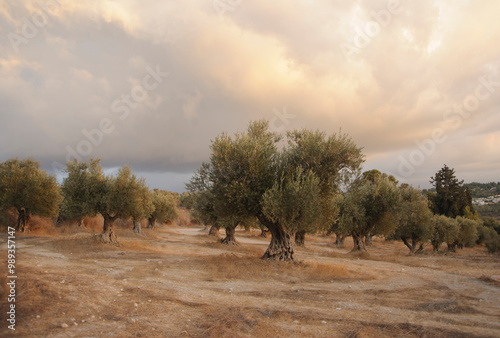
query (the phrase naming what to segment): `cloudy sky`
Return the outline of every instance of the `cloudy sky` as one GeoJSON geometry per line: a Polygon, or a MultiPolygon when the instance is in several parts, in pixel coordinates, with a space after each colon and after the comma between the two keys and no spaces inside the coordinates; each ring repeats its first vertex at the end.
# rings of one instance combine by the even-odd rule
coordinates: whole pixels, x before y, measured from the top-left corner
{"type": "Polygon", "coordinates": [[[35,157],[47,171],[58,171],[67,159],[99,157],[109,170],[127,163],[152,186],[183,192],[184,183],[209,155],[209,144],[219,133],[243,131],[251,120],[267,118],[276,131],[299,128],[321,129],[329,133],[341,131],[350,135],[366,154],[365,169],[375,168],[396,175],[400,180],[423,188],[429,186],[429,177],[445,164],[455,169],[458,177],[467,181],[500,181],[500,2],[488,0],[405,1],[369,0],[348,1],[332,0],[195,0],[189,1],[69,0],[0,0],[0,161],[15,157],[35,157]]]}

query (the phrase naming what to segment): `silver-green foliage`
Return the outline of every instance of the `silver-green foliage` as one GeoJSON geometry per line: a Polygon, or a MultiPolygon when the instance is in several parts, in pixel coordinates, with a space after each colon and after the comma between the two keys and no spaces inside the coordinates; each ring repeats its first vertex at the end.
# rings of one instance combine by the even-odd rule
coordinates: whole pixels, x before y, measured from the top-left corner
{"type": "Polygon", "coordinates": [[[29,229],[29,222],[31,215],[36,215],[48,217],[53,217],[57,216],[59,209],[59,204],[61,200],[60,189],[55,177],[40,169],[40,163],[32,159],[26,159],[20,160],[16,158],[0,163],[0,209],[4,209],[15,208],[18,214],[17,228],[22,232],[29,229]]]}

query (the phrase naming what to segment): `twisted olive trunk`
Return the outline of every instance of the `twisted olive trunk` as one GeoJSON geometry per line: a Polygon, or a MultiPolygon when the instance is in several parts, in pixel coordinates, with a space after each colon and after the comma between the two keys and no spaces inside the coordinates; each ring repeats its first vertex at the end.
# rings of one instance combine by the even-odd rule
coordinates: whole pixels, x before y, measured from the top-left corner
{"type": "Polygon", "coordinates": [[[136,234],[143,236],[145,236],[145,234],[142,230],[141,222],[139,221],[138,223],[137,221],[134,217],[133,219],[133,232],[136,234]]]}
{"type": "Polygon", "coordinates": [[[364,235],[357,232],[352,232],[352,236],[354,244],[354,246],[351,252],[367,251],[366,248],[364,240],[365,236],[364,235]]]}
{"type": "Polygon", "coordinates": [[[212,225],[209,231],[209,235],[212,236],[217,236],[218,238],[219,234],[220,227],[215,225],[212,225]]]}
{"type": "Polygon", "coordinates": [[[235,227],[231,226],[225,227],[226,237],[221,240],[222,245],[223,244],[230,245],[238,245],[235,238],[235,227]]]}
{"type": "Polygon", "coordinates": [[[155,227],[156,219],[153,217],[149,217],[148,219],[148,223],[147,228],[154,229],[155,227]]]}
{"type": "Polygon", "coordinates": [[[371,246],[373,243],[373,235],[370,233],[365,236],[365,245],[367,246],[371,246]]]}
{"type": "Polygon", "coordinates": [[[335,245],[338,247],[344,247],[344,241],[346,236],[342,234],[336,233],[336,238],[335,245]]]}
{"type": "Polygon", "coordinates": [[[283,225],[279,223],[274,223],[270,221],[264,216],[260,214],[259,219],[269,230],[272,236],[271,241],[266,251],[262,257],[264,259],[269,259],[287,261],[294,261],[293,255],[295,248],[295,232],[289,230],[283,225]]]}
{"type": "Polygon", "coordinates": [[[17,230],[21,232],[25,232],[29,230],[29,222],[31,218],[31,215],[29,209],[21,208],[23,209],[18,210],[17,229],[17,230]]]}
{"type": "Polygon", "coordinates": [[[297,246],[304,247],[305,245],[305,231],[303,230],[299,230],[301,231],[297,231],[295,235],[295,243],[297,246]]]}
{"type": "Polygon", "coordinates": [[[118,244],[117,238],[114,229],[114,222],[117,218],[117,216],[111,216],[108,214],[106,214],[102,216],[104,217],[103,231],[99,236],[99,237],[103,242],[107,243],[118,244]]]}

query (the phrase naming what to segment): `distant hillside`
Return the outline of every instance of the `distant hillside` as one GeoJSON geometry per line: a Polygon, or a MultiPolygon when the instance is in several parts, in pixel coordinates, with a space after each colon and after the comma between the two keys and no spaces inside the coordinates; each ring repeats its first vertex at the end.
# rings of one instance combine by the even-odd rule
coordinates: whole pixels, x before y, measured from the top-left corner
{"type": "Polygon", "coordinates": [[[500,194],[500,182],[480,183],[475,182],[471,183],[467,183],[463,184],[468,187],[469,187],[470,190],[473,198],[477,198],[488,197],[500,194]]]}
{"type": "Polygon", "coordinates": [[[479,213],[483,217],[493,217],[498,220],[500,219],[500,198],[495,198],[496,195],[500,195],[500,182],[480,183],[474,182],[465,184],[465,186],[468,186],[471,192],[471,194],[474,200],[474,207],[479,213]]]}
{"type": "MultiPolygon", "coordinates": [[[[470,183],[464,183],[464,186],[466,186],[470,189],[473,200],[474,207],[477,212],[483,217],[493,217],[500,221],[500,206],[499,197],[495,198],[492,196],[500,195],[500,182],[481,183],[474,182],[470,183]]],[[[434,188],[429,189],[424,189],[423,192],[425,194],[430,191],[435,192],[434,188]]]]}

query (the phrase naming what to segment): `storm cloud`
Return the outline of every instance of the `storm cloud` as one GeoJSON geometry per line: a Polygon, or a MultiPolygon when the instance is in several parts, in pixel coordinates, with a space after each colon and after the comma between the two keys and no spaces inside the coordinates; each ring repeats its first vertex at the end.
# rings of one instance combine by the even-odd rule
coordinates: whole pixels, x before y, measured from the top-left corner
{"type": "Polygon", "coordinates": [[[35,157],[49,171],[57,171],[70,158],[101,158],[104,166],[110,169],[126,164],[146,178],[150,186],[182,191],[184,182],[210,156],[209,142],[223,131],[230,133],[244,130],[250,120],[266,118],[277,131],[306,127],[336,133],[340,128],[363,147],[366,156],[365,169],[377,168],[413,185],[427,187],[430,176],[445,164],[456,169],[457,176],[468,181],[498,181],[500,169],[500,47],[498,43],[500,3],[486,0],[464,1],[284,1],[215,0],[205,1],[68,1],[62,0],[12,1],[0,0],[0,161],[15,157],[35,157]]]}

